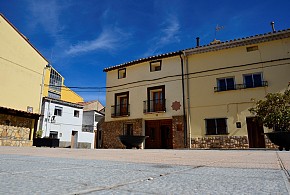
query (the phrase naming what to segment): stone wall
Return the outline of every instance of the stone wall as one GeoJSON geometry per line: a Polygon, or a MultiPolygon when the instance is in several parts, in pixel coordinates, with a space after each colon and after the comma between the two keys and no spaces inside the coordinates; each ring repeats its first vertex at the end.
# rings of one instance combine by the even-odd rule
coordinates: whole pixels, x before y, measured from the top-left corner
{"type": "Polygon", "coordinates": [[[184,148],[185,148],[184,141],[184,121],[183,116],[173,116],[172,119],[172,123],[173,141],[173,149],[184,148]]]}
{"type": "Polygon", "coordinates": [[[32,146],[32,140],[29,140],[31,132],[32,125],[34,119],[27,118],[23,117],[10,115],[6,114],[0,114],[0,145],[3,146],[32,146]]]}
{"type": "Polygon", "coordinates": [[[0,146],[32,146],[32,142],[29,138],[31,130],[29,128],[25,127],[10,126],[4,125],[0,125],[0,146]]]}
{"type": "Polygon", "coordinates": [[[125,127],[125,124],[133,124],[133,135],[142,135],[142,119],[134,119],[130,120],[123,120],[115,121],[105,122],[102,124],[103,136],[103,148],[125,148],[125,147],[120,141],[118,138],[119,135],[123,135],[123,131],[125,127]]]}
{"type": "MultiPolygon", "coordinates": [[[[192,138],[191,143],[192,148],[200,148],[209,149],[213,148],[224,149],[247,149],[249,148],[248,137],[246,136],[212,136],[212,137],[192,138]]],[[[265,142],[266,148],[276,148],[278,147],[273,144],[272,144],[270,140],[265,136],[265,142]]]]}

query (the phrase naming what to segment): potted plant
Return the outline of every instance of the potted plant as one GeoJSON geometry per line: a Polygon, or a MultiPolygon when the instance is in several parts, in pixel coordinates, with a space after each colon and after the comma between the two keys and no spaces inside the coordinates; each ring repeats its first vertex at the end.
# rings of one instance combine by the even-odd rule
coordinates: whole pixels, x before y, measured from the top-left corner
{"type": "Polygon", "coordinates": [[[249,110],[252,114],[256,115],[257,119],[262,122],[264,126],[272,130],[272,132],[266,133],[267,137],[271,140],[270,141],[275,144],[279,146],[279,150],[283,150],[284,147],[288,152],[290,148],[290,89],[286,89],[283,93],[270,93],[265,96],[265,99],[257,101],[254,107],[250,108],[249,110]]]}

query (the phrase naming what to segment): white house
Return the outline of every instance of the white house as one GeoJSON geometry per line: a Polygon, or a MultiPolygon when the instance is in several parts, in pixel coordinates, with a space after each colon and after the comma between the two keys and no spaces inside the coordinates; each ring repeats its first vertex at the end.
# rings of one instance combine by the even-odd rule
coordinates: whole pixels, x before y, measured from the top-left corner
{"type": "Polygon", "coordinates": [[[83,106],[81,105],[64,101],[45,97],[43,98],[42,111],[43,119],[39,122],[41,122],[41,128],[43,132],[42,137],[51,137],[60,139],[60,147],[83,148],[94,148],[94,144],[95,136],[94,132],[88,132],[82,130],[83,115],[83,106]]]}
{"type": "Polygon", "coordinates": [[[102,146],[102,130],[100,125],[104,120],[104,116],[105,114],[101,111],[105,108],[104,107],[98,100],[93,100],[95,101],[85,102],[79,102],[80,105],[83,105],[83,122],[82,131],[84,132],[88,132],[95,133],[95,139],[94,148],[101,148],[102,146]]]}
{"type": "Polygon", "coordinates": [[[83,122],[82,131],[85,132],[95,133],[95,138],[96,138],[94,147],[97,148],[101,148],[102,144],[102,132],[98,125],[102,120],[104,118],[104,114],[96,110],[91,110],[87,111],[83,111],[83,122]]]}

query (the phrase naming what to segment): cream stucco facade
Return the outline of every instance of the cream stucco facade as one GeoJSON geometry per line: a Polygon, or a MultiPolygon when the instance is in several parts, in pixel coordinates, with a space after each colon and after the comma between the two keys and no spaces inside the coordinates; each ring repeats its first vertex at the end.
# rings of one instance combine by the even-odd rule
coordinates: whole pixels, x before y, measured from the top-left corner
{"type": "Polygon", "coordinates": [[[157,56],[131,66],[126,65],[120,69],[106,71],[107,75],[106,111],[105,118],[106,128],[104,128],[104,136],[103,143],[104,147],[121,147],[121,143],[117,140],[118,135],[127,134],[128,127],[126,125],[132,124],[133,135],[145,135],[149,137],[145,143],[145,148],[170,148],[181,147],[176,145],[183,141],[183,131],[181,126],[178,133],[171,130],[172,124],[176,126],[177,124],[182,125],[182,120],[179,116],[183,116],[184,110],[182,105],[183,103],[182,87],[181,82],[182,78],[180,74],[183,61],[180,55],[182,54],[177,52],[164,56],[157,56]],[[162,143],[161,136],[162,132],[161,128],[165,128],[166,125],[170,126],[167,133],[166,143],[162,143]],[[127,112],[122,114],[122,100],[117,99],[125,94],[127,112]],[[156,128],[157,133],[154,141],[153,135],[149,135],[150,128],[156,128]],[[120,79],[119,70],[125,70],[125,77],[120,79]],[[115,145],[111,145],[105,142],[111,142],[110,139],[113,139],[115,143],[120,143],[115,145]],[[160,65],[160,69],[154,70],[154,64],[160,65]],[[149,143],[152,138],[151,146],[149,143]],[[110,131],[113,127],[115,130],[110,131]],[[179,136],[174,136],[175,133],[179,136]]]}
{"type": "MultiPolygon", "coordinates": [[[[118,134],[126,134],[126,123],[133,123],[133,133],[150,136],[160,141],[161,145],[152,145],[156,148],[163,147],[163,142],[167,143],[166,140],[171,139],[174,145],[178,136],[178,146],[172,148],[192,147],[197,148],[239,148],[274,147],[262,133],[269,131],[255,120],[253,115],[248,110],[258,100],[264,98],[267,93],[285,91],[290,80],[290,29],[223,42],[216,41],[208,45],[141,59],[104,69],[107,74],[107,103],[104,135],[109,143],[113,137],[115,143],[118,134]],[[166,105],[164,112],[147,112],[142,101],[150,99],[150,89],[154,91],[156,86],[163,86],[166,105]],[[149,67],[157,61],[161,62],[161,70],[151,72],[149,67]],[[162,133],[162,121],[170,126],[170,133],[166,134],[162,133]],[[130,108],[125,115],[119,116],[123,102],[130,108]],[[174,102],[180,103],[179,109],[175,110],[174,102]]],[[[147,138],[144,145],[154,143],[147,138]]],[[[114,144],[107,147],[119,147],[114,144]]]]}
{"type": "Polygon", "coordinates": [[[150,61],[145,62],[132,66],[126,67],[126,78],[118,79],[118,70],[110,71],[107,74],[107,82],[106,86],[108,87],[106,97],[106,103],[107,107],[106,112],[106,121],[124,120],[121,118],[115,118],[111,116],[111,111],[112,111],[108,105],[115,106],[115,94],[129,91],[130,115],[125,118],[130,119],[143,118],[144,120],[148,119],[169,118],[175,115],[182,115],[182,110],[180,109],[176,111],[172,110],[171,106],[173,102],[177,101],[181,102],[182,99],[181,76],[179,75],[175,77],[167,77],[170,75],[176,75],[181,72],[181,61],[179,55],[176,56],[162,59],[161,71],[150,72],[150,61]],[[165,85],[166,112],[157,114],[155,113],[148,114],[144,114],[143,110],[144,106],[143,103],[147,98],[147,89],[151,87],[156,87],[165,85]]]}

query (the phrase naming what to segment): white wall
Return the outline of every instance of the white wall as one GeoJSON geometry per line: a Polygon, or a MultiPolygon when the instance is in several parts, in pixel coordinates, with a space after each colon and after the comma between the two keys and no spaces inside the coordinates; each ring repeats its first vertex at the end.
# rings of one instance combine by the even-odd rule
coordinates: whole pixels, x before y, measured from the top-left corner
{"type": "Polygon", "coordinates": [[[52,131],[57,131],[58,133],[58,138],[62,141],[67,142],[71,142],[71,137],[72,131],[78,131],[78,142],[84,142],[91,143],[91,148],[94,148],[94,133],[84,132],[82,132],[83,111],[82,109],[57,103],[44,101],[44,104],[43,108],[44,119],[41,125],[41,129],[43,130],[43,137],[45,136],[49,136],[51,130],[52,131]],[[62,116],[55,116],[55,121],[53,124],[51,121],[51,116],[55,115],[54,114],[55,106],[62,107],[62,116]],[[79,117],[74,117],[74,112],[75,110],[79,111],[79,117]],[[50,118],[48,121],[45,119],[50,118]]]}

